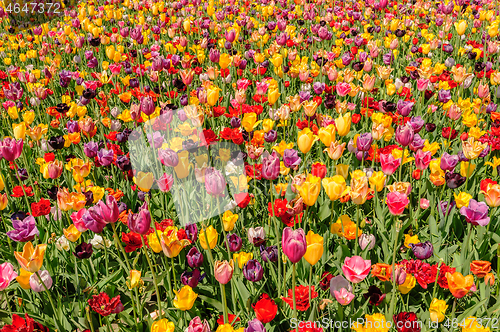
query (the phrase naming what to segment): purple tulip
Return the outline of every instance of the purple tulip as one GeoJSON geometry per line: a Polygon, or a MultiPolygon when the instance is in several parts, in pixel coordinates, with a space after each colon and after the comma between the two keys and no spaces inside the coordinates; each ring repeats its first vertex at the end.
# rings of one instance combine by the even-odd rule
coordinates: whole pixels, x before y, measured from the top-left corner
{"type": "Polygon", "coordinates": [[[397,103],[397,109],[399,114],[405,117],[407,117],[410,113],[412,110],[414,103],[412,102],[400,100],[397,103]]]}
{"type": "Polygon", "coordinates": [[[315,82],[313,85],[313,89],[315,93],[319,95],[322,94],[326,87],[325,83],[319,82],[315,82]]]}
{"type": "Polygon", "coordinates": [[[196,224],[189,224],[185,226],[185,228],[186,234],[188,238],[192,243],[196,242],[196,241],[198,237],[198,229],[196,224]]]}
{"type": "Polygon", "coordinates": [[[163,165],[171,167],[176,167],[180,161],[176,152],[168,148],[165,149],[162,149],[158,150],[158,158],[163,165]]]}
{"type": "Polygon", "coordinates": [[[6,98],[10,100],[16,101],[21,99],[23,95],[23,89],[20,83],[18,82],[13,82],[15,83],[10,83],[7,89],[4,85],[3,90],[5,97],[6,98]]]}
{"type": "Polygon", "coordinates": [[[52,288],[53,281],[48,271],[46,270],[42,270],[37,274],[32,274],[29,280],[29,284],[31,288],[34,292],[40,292],[45,291],[45,287],[50,290],[51,286],[52,288]]]}
{"type": "Polygon", "coordinates": [[[128,216],[128,226],[131,231],[142,235],[147,234],[150,228],[151,224],[151,216],[145,201],[137,214],[130,213],[128,216]]]}
{"type": "Polygon", "coordinates": [[[226,182],[221,172],[212,167],[206,169],[205,176],[205,188],[208,194],[214,196],[218,196],[222,194],[225,190],[226,186],[226,182]]]}
{"type": "Polygon", "coordinates": [[[15,229],[7,232],[7,236],[12,240],[18,242],[27,242],[33,240],[35,236],[39,236],[39,232],[36,226],[36,219],[32,216],[28,216],[22,220],[16,218],[16,219],[12,220],[12,226],[15,229]]]}
{"type": "Polygon", "coordinates": [[[159,149],[162,145],[164,140],[163,137],[160,132],[156,131],[151,135],[152,134],[147,134],[147,138],[151,147],[155,146],[154,147],[155,149],[159,149]]]}
{"type": "Polygon", "coordinates": [[[270,246],[266,248],[265,246],[262,246],[260,247],[261,257],[264,262],[277,262],[278,260],[278,251],[277,246],[270,246]]]}
{"type": "Polygon", "coordinates": [[[263,323],[256,318],[248,322],[248,328],[247,326],[244,330],[244,332],[265,332],[267,331],[263,323]]]}
{"type": "Polygon", "coordinates": [[[146,97],[142,97],[140,103],[140,108],[141,112],[148,116],[149,116],[155,112],[155,105],[152,97],[150,96],[144,96],[146,97]]]}
{"type": "Polygon", "coordinates": [[[292,263],[296,263],[299,262],[306,252],[307,246],[304,230],[301,228],[294,230],[290,227],[286,227],[283,231],[282,236],[282,250],[292,263]]]}
{"type": "Polygon", "coordinates": [[[477,202],[475,199],[471,199],[468,206],[465,206],[460,209],[460,214],[464,216],[467,222],[471,223],[473,225],[485,226],[489,224],[490,220],[488,216],[489,209],[488,205],[484,202],[477,202]]]}
{"type": "Polygon", "coordinates": [[[433,253],[433,246],[430,241],[425,241],[427,242],[419,243],[415,244],[411,243],[410,246],[416,258],[422,260],[427,259],[431,257],[433,253]]]}
{"type": "Polygon", "coordinates": [[[99,164],[102,166],[109,166],[112,162],[114,158],[114,151],[112,150],[100,149],[97,155],[99,164]]]}
{"type": "Polygon", "coordinates": [[[340,293],[341,289],[345,289],[349,292],[353,291],[352,290],[352,286],[347,279],[346,279],[341,275],[337,275],[339,276],[333,277],[330,281],[330,291],[332,296],[335,297],[334,292],[336,291],[340,293]]]}
{"type": "Polygon", "coordinates": [[[360,135],[359,135],[356,142],[357,148],[359,151],[363,151],[364,152],[369,151],[370,148],[373,141],[373,137],[372,137],[371,133],[364,133],[360,135]]]}
{"type": "Polygon", "coordinates": [[[186,256],[188,264],[191,268],[196,268],[202,266],[203,262],[203,256],[198,250],[196,247],[192,247],[189,251],[186,256]]]}
{"type": "Polygon", "coordinates": [[[227,241],[229,249],[232,252],[236,252],[242,249],[242,239],[236,234],[227,234],[227,241]]]}
{"type": "Polygon", "coordinates": [[[218,63],[220,58],[220,53],[218,49],[216,48],[212,48],[211,50],[210,48],[209,57],[210,61],[212,61],[214,63],[218,63]]]}
{"type": "Polygon", "coordinates": [[[243,266],[243,274],[247,280],[251,281],[252,282],[257,282],[261,280],[263,276],[263,269],[261,265],[257,260],[251,259],[243,266]]]}
{"type": "Polygon", "coordinates": [[[396,142],[405,147],[409,145],[413,140],[414,136],[414,132],[412,127],[411,125],[407,123],[406,125],[402,126],[398,126],[396,130],[395,137],[396,142]]]}
{"type": "Polygon", "coordinates": [[[359,238],[358,240],[361,250],[365,250],[365,249],[367,246],[369,251],[370,250],[374,248],[376,243],[376,239],[375,235],[371,234],[367,234],[363,233],[359,238]]]}
{"type": "Polygon", "coordinates": [[[453,171],[458,163],[460,158],[456,155],[451,155],[446,152],[444,152],[441,158],[440,164],[440,168],[444,171],[453,171]]]}
{"type": "Polygon", "coordinates": [[[423,119],[419,116],[415,116],[411,118],[409,122],[413,129],[415,134],[417,134],[423,127],[425,123],[423,119]]]}
{"type": "Polygon", "coordinates": [[[285,149],[283,155],[283,160],[285,167],[295,169],[299,166],[302,160],[301,159],[298,155],[297,151],[293,149],[285,149]]]}
{"type": "Polygon", "coordinates": [[[92,159],[96,157],[99,149],[99,146],[100,144],[93,141],[91,141],[89,142],[84,144],[84,152],[87,157],[92,159]]]}
{"type": "Polygon", "coordinates": [[[441,89],[438,93],[438,98],[439,102],[443,103],[447,103],[450,99],[451,101],[451,92],[447,90],[441,89]]]}
{"type": "Polygon", "coordinates": [[[449,215],[452,210],[456,205],[455,201],[447,202],[449,201],[441,201],[439,206],[439,210],[441,217],[449,215]]]}
{"type": "Polygon", "coordinates": [[[202,276],[198,269],[194,269],[193,271],[186,271],[181,274],[181,280],[182,284],[190,286],[192,288],[197,287],[198,283],[202,281],[205,276],[205,272],[202,276]]]}
{"type": "Polygon", "coordinates": [[[6,138],[2,141],[0,141],[0,157],[4,158],[8,161],[12,162],[18,158],[21,154],[23,149],[23,141],[22,139],[16,140],[12,138],[6,138]]]}
{"type": "Polygon", "coordinates": [[[275,150],[271,155],[266,158],[264,158],[262,165],[262,176],[264,179],[271,180],[277,179],[280,173],[280,160],[275,150]]]}

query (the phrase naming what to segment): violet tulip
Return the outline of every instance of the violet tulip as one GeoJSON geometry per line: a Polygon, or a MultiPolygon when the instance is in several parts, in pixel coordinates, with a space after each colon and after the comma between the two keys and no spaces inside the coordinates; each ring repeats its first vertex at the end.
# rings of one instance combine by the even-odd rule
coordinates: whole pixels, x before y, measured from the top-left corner
{"type": "Polygon", "coordinates": [[[292,263],[298,263],[304,255],[307,249],[307,242],[305,236],[304,230],[300,228],[295,230],[289,227],[285,227],[283,231],[282,236],[282,247],[283,251],[292,263]]]}

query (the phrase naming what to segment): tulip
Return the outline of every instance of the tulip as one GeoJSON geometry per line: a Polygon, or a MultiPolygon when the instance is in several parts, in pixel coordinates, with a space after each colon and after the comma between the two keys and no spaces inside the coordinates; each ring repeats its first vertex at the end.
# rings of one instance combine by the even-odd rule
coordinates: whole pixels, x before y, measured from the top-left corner
{"type": "Polygon", "coordinates": [[[258,247],[264,243],[265,243],[265,236],[266,238],[265,232],[263,227],[259,227],[253,228],[253,227],[248,229],[248,238],[249,242],[258,247]]]}
{"type": "Polygon", "coordinates": [[[257,318],[248,322],[248,327],[244,329],[244,332],[266,332],[266,328],[265,328],[263,323],[258,319],[257,318]]]}
{"type": "Polygon", "coordinates": [[[314,265],[320,260],[323,254],[324,249],[323,244],[323,237],[311,231],[309,231],[306,236],[307,247],[306,252],[304,255],[304,258],[309,264],[314,265]]]}
{"type": "Polygon", "coordinates": [[[359,283],[367,277],[370,272],[371,268],[371,260],[365,260],[359,256],[353,256],[351,257],[346,257],[342,266],[342,270],[345,276],[350,282],[355,283],[359,283]]]}
{"type": "Polygon", "coordinates": [[[175,331],[175,327],[174,323],[165,318],[154,322],[151,327],[151,332],[173,332],[175,331]]]}
{"type": "Polygon", "coordinates": [[[303,229],[294,230],[290,227],[286,227],[283,231],[282,238],[282,247],[283,251],[288,258],[292,263],[297,263],[303,257],[307,250],[307,241],[303,229]]]}
{"type": "Polygon", "coordinates": [[[349,112],[341,116],[340,116],[336,119],[335,120],[335,125],[337,132],[341,137],[345,136],[350,132],[351,122],[351,115],[349,112]]]}
{"type": "Polygon", "coordinates": [[[351,182],[351,190],[349,193],[351,197],[352,202],[357,205],[361,205],[365,203],[368,198],[371,192],[371,190],[368,185],[368,180],[364,173],[360,178],[352,177],[351,182]]]}
{"type": "Polygon", "coordinates": [[[371,184],[373,190],[375,190],[378,192],[382,191],[384,187],[386,178],[386,175],[381,171],[377,171],[379,172],[375,172],[370,176],[369,181],[370,185],[371,184]]]}
{"type": "Polygon", "coordinates": [[[484,278],[491,270],[491,262],[485,261],[481,261],[475,260],[470,263],[470,268],[471,272],[479,278],[484,278]]]}
{"type": "Polygon", "coordinates": [[[219,93],[220,89],[218,87],[214,86],[210,86],[207,90],[207,99],[208,105],[213,106],[215,106],[219,99],[219,93]]]}
{"type": "Polygon", "coordinates": [[[28,272],[34,273],[39,271],[42,265],[45,252],[47,245],[43,244],[37,245],[36,249],[31,242],[27,242],[23,248],[23,252],[14,252],[15,257],[21,267],[28,272]]]}
{"type": "Polygon", "coordinates": [[[18,276],[13,267],[11,263],[7,262],[0,264],[0,291],[2,291],[6,289],[9,285],[12,280],[17,278],[18,276]]]}
{"type": "Polygon", "coordinates": [[[406,195],[399,192],[390,192],[387,196],[387,203],[389,210],[390,213],[394,215],[401,215],[406,207],[409,203],[409,201],[406,195]]]}
{"type": "Polygon", "coordinates": [[[172,258],[177,257],[184,247],[190,244],[189,240],[185,239],[179,240],[177,236],[177,231],[173,230],[168,233],[164,232],[160,235],[160,239],[161,247],[164,253],[168,258],[172,258]]]}
{"type": "Polygon", "coordinates": [[[375,247],[376,241],[375,235],[371,234],[368,234],[362,233],[358,240],[361,250],[365,250],[366,247],[368,247],[368,250],[372,250],[375,247]]]}
{"type": "Polygon", "coordinates": [[[36,274],[32,274],[30,277],[29,282],[30,288],[35,292],[41,292],[45,290],[45,288],[49,289],[52,287],[53,281],[48,271],[47,270],[43,270],[36,274]]]}
{"type": "Polygon", "coordinates": [[[485,202],[479,202],[474,199],[471,199],[468,206],[465,206],[460,209],[460,214],[464,216],[467,222],[473,225],[485,226],[489,224],[490,220],[490,217],[488,217],[488,211],[489,209],[485,202]]]}
{"type": "MultiPolygon", "coordinates": [[[[210,327],[207,321],[205,320],[202,322],[200,318],[198,316],[193,319],[190,320],[189,325],[186,329],[185,332],[211,332],[210,327]]],[[[164,331],[167,332],[173,332],[174,327],[171,331],[164,331]]]]}
{"type": "Polygon", "coordinates": [[[208,250],[210,247],[210,249],[214,249],[217,244],[218,238],[218,234],[214,227],[210,225],[205,229],[201,229],[198,237],[200,241],[200,243],[203,249],[208,250]],[[208,246],[206,242],[206,237],[208,240],[208,246]]]}
{"type": "Polygon", "coordinates": [[[330,292],[333,297],[335,297],[338,302],[342,305],[348,305],[354,298],[354,294],[352,294],[352,286],[343,276],[339,275],[340,276],[333,277],[330,281],[330,292]]]}
{"type": "Polygon", "coordinates": [[[144,283],[142,279],[141,278],[141,271],[134,270],[130,270],[130,274],[128,279],[126,283],[129,290],[133,289],[140,286],[144,285],[144,283]]]}
{"type": "Polygon", "coordinates": [[[420,170],[426,170],[429,165],[431,161],[432,155],[433,154],[429,151],[424,152],[423,150],[418,150],[416,154],[415,155],[415,160],[416,168],[420,170]]]}
{"type": "Polygon", "coordinates": [[[472,275],[463,276],[460,272],[456,272],[452,273],[448,272],[446,274],[446,278],[448,282],[448,286],[450,291],[455,298],[461,298],[465,296],[470,290],[474,284],[474,279],[472,275]]]}
{"type": "Polygon", "coordinates": [[[0,141],[0,155],[8,161],[12,162],[17,159],[21,155],[23,148],[23,143],[24,141],[22,139],[16,140],[8,137],[3,139],[3,141],[0,141]]]}
{"type": "Polygon", "coordinates": [[[494,185],[489,185],[487,186],[486,191],[482,191],[480,192],[484,195],[485,201],[489,207],[496,207],[500,206],[500,185],[496,184],[492,184],[494,185]]]}
{"type": "Polygon", "coordinates": [[[318,136],[321,141],[325,146],[329,147],[335,139],[335,124],[331,124],[326,127],[324,127],[320,128],[318,132],[318,136]]]}
{"type": "Polygon", "coordinates": [[[414,136],[414,131],[412,127],[408,122],[406,125],[402,126],[398,126],[396,130],[395,135],[396,142],[403,146],[404,147],[408,146],[413,140],[414,136]]]}
{"type": "Polygon", "coordinates": [[[464,35],[468,25],[466,21],[465,20],[461,20],[459,21],[454,23],[454,25],[458,35],[460,36],[464,35]]]}
{"type": "Polygon", "coordinates": [[[190,310],[193,306],[195,301],[198,296],[199,295],[195,293],[190,286],[186,285],[179,291],[173,291],[176,295],[173,301],[174,306],[178,309],[183,311],[190,310]]]}
{"type": "Polygon", "coordinates": [[[414,244],[415,243],[410,243],[409,245],[411,248],[416,258],[422,260],[427,259],[431,257],[433,253],[433,248],[432,244],[428,241],[426,241],[426,242],[414,244]]]}
{"type": "Polygon", "coordinates": [[[380,159],[382,171],[385,175],[390,175],[394,174],[394,173],[400,165],[401,163],[401,159],[396,159],[389,153],[385,154],[380,154],[380,159]]]}
{"type": "Polygon", "coordinates": [[[311,206],[315,204],[320,192],[321,188],[321,178],[315,176],[311,174],[309,174],[305,181],[300,186],[298,185],[295,186],[303,200],[306,205],[311,206]]]}
{"type": "Polygon", "coordinates": [[[224,229],[227,232],[229,232],[233,230],[236,222],[238,219],[238,214],[235,214],[230,211],[225,211],[222,217],[222,218],[224,229]]]}
{"type": "Polygon", "coordinates": [[[348,193],[348,191],[345,179],[341,175],[336,175],[330,178],[326,178],[322,179],[322,184],[324,188],[326,193],[331,201],[338,200],[343,196],[348,193]]]}
{"type": "Polygon", "coordinates": [[[273,180],[277,178],[278,178],[280,170],[280,161],[278,155],[274,150],[272,154],[273,155],[268,156],[268,157],[263,159],[262,166],[262,177],[268,180],[273,180]]]}
{"type": "Polygon", "coordinates": [[[227,243],[230,251],[233,252],[237,252],[240,250],[241,250],[243,242],[241,238],[238,235],[234,234],[228,234],[226,238],[227,243]]]}
{"type": "Polygon", "coordinates": [[[134,177],[134,181],[142,192],[149,192],[154,182],[154,177],[152,172],[145,173],[141,171],[137,173],[138,174],[134,177]]]}
{"type": "Polygon", "coordinates": [[[33,216],[29,216],[21,220],[17,218],[12,221],[12,226],[14,230],[9,231],[5,234],[13,241],[20,242],[24,242],[33,241],[34,237],[39,235],[39,231],[36,225],[36,221],[33,216]]]}
{"type": "Polygon", "coordinates": [[[313,144],[317,139],[317,138],[309,128],[304,129],[298,133],[298,138],[297,143],[301,152],[305,154],[309,152],[313,144]]]}
{"type": "Polygon", "coordinates": [[[81,232],[76,228],[74,224],[70,225],[67,229],[63,229],[64,236],[70,241],[72,242],[76,242],[80,237],[81,236],[81,232]]]}
{"type": "Polygon", "coordinates": [[[338,160],[342,156],[344,149],[345,151],[346,144],[345,142],[341,144],[340,144],[336,141],[333,142],[332,141],[328,148],[325,149],[324,152],[327,152],[329,157],[334,160],[338,160]]]}
{"type": "Polygon", "coordinates": [[[434,322],[442,322],[445,318],[445,314],[448,307],[448,306],[444,300],[440,300],[436,298],[434,298],[431,302],[429,309],[431,321],[434,322]]]}
{"type": "Polygon", "coordinates": [[[261,280],[263,276],[263,269],[259,262],[256,260],[250,259],[252,260],[247,261],[243,268],[243,274],[247,280],[248,280],[252,282],[257,282],[261,280]]]}
{"type": "Polygon", "coordinates": [[[220,171],[212,167],[206,169],[207,170],[205,174],[205,188],[208,194],[214,196],[218,196],[222,194],[226,189],[226,181],[220,171]]]}
{"type": "Polygon", "coordinates": [[[216,261],[214,264],[214,275],[217,281],[222,284],[224,285],[228,283],[231,279],[233,274],[234,267],[234,263],[233,260],[229,261],[229,262],[225,260],[226,261],[216,261]]]}

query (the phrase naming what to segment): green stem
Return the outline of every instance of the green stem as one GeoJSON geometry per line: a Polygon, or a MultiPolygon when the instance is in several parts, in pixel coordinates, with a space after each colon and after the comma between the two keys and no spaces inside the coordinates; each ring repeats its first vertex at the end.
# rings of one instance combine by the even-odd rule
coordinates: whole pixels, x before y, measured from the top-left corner
{"type": "Polygon", "coordinates": [[[224,324],[225,324],[229,323],[227,305],[227,303],[225,289],[225,285],[221,283],[220,285],[222,297],[223,305],[223,310],[224,324]]]}
{"type": "Polygon", "coordinates": [[[108,252],[107,248],[106,239],[104,238],[104,234],[102,235],[103,243],[105,258],[105,263],[106,273],[106,277],[108,277],[109,273],[109,265],[108,260],[109,262],[108,256],[108,252]]]}
{"type": "Polygon", "coordinates": [[[4,288],[3,293],[5,297],[6,307],[7,305],[9,316],[12,316],[12,311],[11,307],[7,293],[7,292],[4,288]]]}
{"type": "MultiPolygon", "coordinates": [[[[356,223],[355,236],[356,234],[355,242],[354,247],[355,245],[355,253],[356,257],[358,255],[359,245],[358,237],[360,220],[360,205],[357,205],[356,208],[357,213],[356,211],[357,216],[356,219],[356,223]]],[[[343,222],[342,225],[343,227],[343,222]]]]}
{"type": "Polygon", "coordinates": [[[159,319],[161,320],[163,316],[162,312],[160,294],[157,283],[156,273],[155,272],[150,258],[147,252],[147,247],[145,243],[144,239],[141,235],[141,239],[143,246],[144,253],[147,259],[147,261],[153,277],[153,281],[157,298],[158,307],[159,315],[159,319]]]}
{"type": "MultiPolygon", "coordinates": [[[[296,263],[293,263],[292,282],[293,308],[293,317],[297,322],[297,314],[296,297],[295,293],[296,281],[296,263]]],[[[298,326],[297,324],[296,331],[297,332],[298,332],[298,326]]]]}
{"type": "Polygon", "coordinates": [[[59,325],[59,318],[57,314],[56,308],[54,304],[53,300],[48,288],[47,287],[43,281],[38,271],[34,273],[37,275],[37,276],[40,282],[43,286],[46,292],[49,299],[49,301],[52,307],[52,309],[54,313],[54,318],[55,324],[58,330],[60,331],[64,331],[59,325]]]}
{"type": "MultiPolygon", "coordinates": [[[[394,220],[395,222],[393,226],[394,228],[394,243],[393,247],[392,266],[392,270],[394,274],[396,259],[396,255],[398,240],[399,235],[399,231],[397,228],[397,221],[395,217],[394,220]]],[[[388,320],[393,318],[392,317],[394,312],[394,308],[396,295],[396,278],[393,277],[392,284],[393,287],[389,313],[388,317],[386,317],[388,320]]]]}
{"type": "Polygon", "coordinates": [[[87,306],[86,312],[86,316],[89,323],[90,328],[92,332],[95,332],[94,327],[92,323],[92,321],[89,308],[87,306]]]}
{"type": "MultiPolygon", "coordinates": [[[[116,246],[120,249],[125,259],[126,264],[129,271],[131,270],[131,266],[129,262],[128,258],[119,238],[116,230],[116,226],[115,223],[111,223],[114,235],[114,238],[116,246]]],[[[142,234],[141,237],[142,239],[142,234]]]]}

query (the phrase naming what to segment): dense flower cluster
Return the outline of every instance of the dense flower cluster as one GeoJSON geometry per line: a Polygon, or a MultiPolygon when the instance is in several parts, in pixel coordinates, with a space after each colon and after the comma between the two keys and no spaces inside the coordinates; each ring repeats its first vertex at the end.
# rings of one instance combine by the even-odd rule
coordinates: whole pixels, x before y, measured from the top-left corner
{"type": "Polygon", "coordinates": [[[58,12],[32,15],[17,3],[3,2],[0,9],[0,239],[0,290],[5,292],[2,331],[92,331],[96,330],[209,332],[326,331],[326,326],[292,323],[326,319],[337,323],[352,317],[352,331],[422,331],[419,321],[437,330],[490,331],[498,329],[500,230],[498,219],[500,200],[500,66],[500,7],[491,0],[396,1],[274,0],[107,0],[57,3],[58,12]]]}

